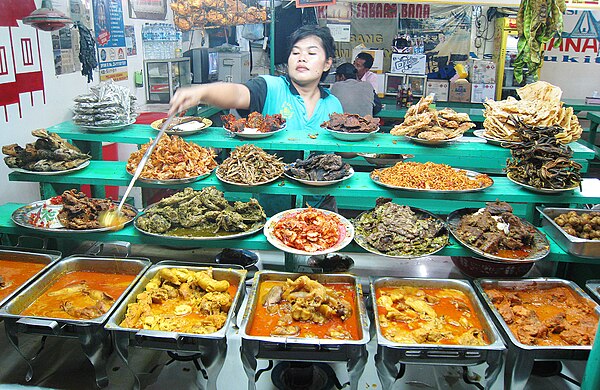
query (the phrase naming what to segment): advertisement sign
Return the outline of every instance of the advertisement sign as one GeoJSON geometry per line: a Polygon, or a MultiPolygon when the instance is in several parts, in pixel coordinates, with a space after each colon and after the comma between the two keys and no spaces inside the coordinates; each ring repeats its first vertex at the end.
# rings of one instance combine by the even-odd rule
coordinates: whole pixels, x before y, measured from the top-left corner
{"type": "Polygon", "coordinates": [[[424,75],[426,72],[426,66],[427,60],[425,54],[392,54],[391,64],[391,68],[390,72],[394,73],[416,75],[424,75]]]}
{"type": "Polygon", "coordinates": [[[94,27],[98,51],[98,59],[101,82],[111,78],[116,81],[127,80],[128,76],[127,63],[127,51],[121,1],[119,0],[94,0],[93,4],[94,8],[94,27]]]}

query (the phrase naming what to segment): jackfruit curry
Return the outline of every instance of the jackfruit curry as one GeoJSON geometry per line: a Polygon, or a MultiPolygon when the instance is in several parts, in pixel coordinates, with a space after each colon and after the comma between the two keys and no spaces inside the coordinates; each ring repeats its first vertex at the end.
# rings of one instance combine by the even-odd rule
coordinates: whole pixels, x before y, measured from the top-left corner
{"type": "Polygon", "coordinates": [[[579,296],[569,288],[565,287],[540,288],[536,287],[524,289],[506,288],[502,289],[486,288],[484,290],[516,338],[523,344],[545,346],[592,345],[599,320],[594,313],[594,304],[579,296]]]}
{"type": "Polygon", "coordinates": [[[320,283],[303,275],[294,280],[281,281],[265,280],[258,287],[258,300],[249,327],[248,334],[255,336],[296,337],[359,340],[357,312],[355,305],[356,299],[355,286],[349,283],[320,283]]]}
{"type": "Polygon", "coordinates": [[[135,275],[84,271],[74,271],[60,276],[51,286],[20,314],[28,316],[35,316],[81,320],[86,319],[93,319],[101,316],[109,310],[119,296],[123,293],[136,277],[135,275]]]}
{"type": "Polygon", "coordinates": [[[207,334],[216,332],[224,326],[230,308],[237,290],[237,286],[231,284],[226,280],[214,280],[212,269],[197,272],[180,268],[162,268],[157,273],[147,284],[144,291],[137,295],[135,303],[129,303],[125,318],[121,323],[121,327],[202,334],[207,334]]]}
{"type": "Polygon", "coordinates": [[[46,264],[23,261],[0,260],[0,301],[6,297],[42,269],[46,266],[46,264]]]}
{"type": "Polygon", "coordinates": [[[490,344],[470,300],[463,292],[456,289],[436,288],[423,288],[408,286],[383,287],[376,290],[377,308],[382,335],[391,341],[403,344],[436,344],[481,346],[490,344]]]}

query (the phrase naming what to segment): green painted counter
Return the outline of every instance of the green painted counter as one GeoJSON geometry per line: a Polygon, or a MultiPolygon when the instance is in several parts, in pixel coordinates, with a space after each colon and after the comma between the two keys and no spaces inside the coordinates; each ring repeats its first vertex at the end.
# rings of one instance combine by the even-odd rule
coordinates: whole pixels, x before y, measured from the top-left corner
{"type": "MultiPolygon", "coordinates": [[[[119,231],[111,232],[68,234],[63,235],[52,232],[24,228],[14,224],[11,219],[12,213],[24,204],[8,203],[0,206],[0,233],[10,235],[23,235],[58,238],[64,237],[65,239],[76,240],[119,241],[125,241],[134,244],[141,244],[162,245],[184,247],[200,247],[219,248],[228,247],[259,250],[278,250],[267,241],[265,236],[260,232],[242,239],[196,241],[176,240],[145,235],[137,231],[131,224],[119,231]]],[[[573,257],[566,253],[553,241],[549,239],[551,252],[546,259],[551,261],[560,262],[597,263],[597,260],[579,259],[573,260],[573,257]]],[[[451,244],[435,255],[441,256],[470,256],[474,254],[451,239],[451,244]]],[[[353,242],[343,250],[347,252],[366,252],[353,242]]]]}
{"type": "MultiPolygon", "coordinates": [[[[588,112],[586,116],[587,119],[591,121],[590,128],[589,137],[589,141],[591,145],[595,145],[595,141],[597,133],[597,130],[600,123],[600,113],[592,112],[588,112]]],[[[600,107],[600,104],[596,106],[600,107]]]]}

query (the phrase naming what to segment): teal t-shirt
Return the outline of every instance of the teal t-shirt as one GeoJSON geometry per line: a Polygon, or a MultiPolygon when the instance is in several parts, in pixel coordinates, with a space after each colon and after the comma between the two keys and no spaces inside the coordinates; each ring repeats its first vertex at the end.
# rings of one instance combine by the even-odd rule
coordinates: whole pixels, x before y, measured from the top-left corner
{"type": "Polygon", "coordinates": [[[263,79],[266,84],[266,97],[252,95],[263,95],[255,88],[262,83],[252,83],[252,80],[246,84],[249,88],[251,92],[251,101],[250,110],[260,111],[258,107],[262,104],[261,114],[266,115],[280,114],[286,119],[287,130],[296,130],[319,131],[321,123],[329,120],[329,114],[334,113],[343,113],[343,109],[340,101],[325,88],[320,88],[321,96],[317,104],[311,117],[307,117],[306,109],[304,101],[290,81],[287,76],[275,76],[263,75],[258,77],[263,79]]]}

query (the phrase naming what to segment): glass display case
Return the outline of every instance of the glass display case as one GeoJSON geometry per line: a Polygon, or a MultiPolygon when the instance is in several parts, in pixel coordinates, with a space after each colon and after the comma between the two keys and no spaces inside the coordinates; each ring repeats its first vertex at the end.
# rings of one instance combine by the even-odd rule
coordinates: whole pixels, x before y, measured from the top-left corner
{"type": "Polygon", "coordinates": [[[146,97],[148,102],[155,103],[168,103],[177,88],[191,84],[190,62],[189,58],[173,58],[175,59],[155,60],[144,60],[144,69],[146,84],[146,97]]]}

